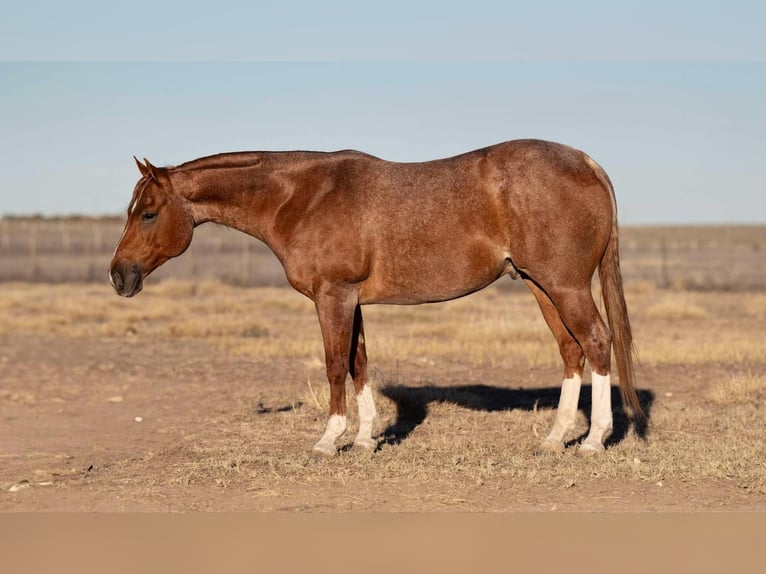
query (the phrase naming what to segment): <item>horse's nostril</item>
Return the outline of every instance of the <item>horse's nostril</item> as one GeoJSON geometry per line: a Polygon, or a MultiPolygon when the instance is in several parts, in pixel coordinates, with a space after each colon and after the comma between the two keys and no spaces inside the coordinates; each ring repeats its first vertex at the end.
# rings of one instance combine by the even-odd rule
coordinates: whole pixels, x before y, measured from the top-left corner
{"type": "Polygon", "coordinates": [[[116,291],[121,292],[124,284],[123,279],[121,275],[116,269],[111,272],[111,277],[112,283],[116,291]]]}

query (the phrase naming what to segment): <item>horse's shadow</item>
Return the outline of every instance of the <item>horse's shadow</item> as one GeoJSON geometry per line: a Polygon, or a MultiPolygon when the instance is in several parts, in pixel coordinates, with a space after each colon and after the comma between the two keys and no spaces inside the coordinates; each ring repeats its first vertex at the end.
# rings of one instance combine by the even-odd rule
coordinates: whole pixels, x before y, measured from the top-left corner
{"type": "MultiPolygon", "coordinates": [[[[420,387],[409,387],[402,385],[386,385],[378,391],[394,402],[397,410],[396,419],[383,431],[379,445],[390,444],[400,444],[426,419],[430,403],[448,402],[471,410],[491,412],[519,409],[531,411],[537,408],[557,408],[561,387],[549,387],[537,389],[510,389],[477,384],[445,387],[432,385],[420,387]]],[[[639,390],[638,395],[647,418],[633,421],[626,414],[618,388],[613,387],[611,391],[614,417],[613,431],[607,442],[607,446],[623,441],[632,423],[638,437],[645,439],[655,395],[652,390],[639,390]]],[[[591,385],[582,385],[579,406],[590,423],[591,398],[591,385]]],[[[572,444],[581,441],[583,435],[569,442],[572,444]]]]}

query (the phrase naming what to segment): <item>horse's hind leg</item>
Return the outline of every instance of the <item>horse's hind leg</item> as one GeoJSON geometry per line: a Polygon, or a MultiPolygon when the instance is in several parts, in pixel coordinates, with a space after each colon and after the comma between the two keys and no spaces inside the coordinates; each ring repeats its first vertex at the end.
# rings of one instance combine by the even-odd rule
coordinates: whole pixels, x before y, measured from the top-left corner
{"type": "Polygon", "coordinates": [[[546,291],[555,305],[565,326],[581,346],[590,365],[592,373],[592,402],[590,428],[588,435],[580,447],[580,452],[586,453],[603,451],[606,438],[611,434],[613,423],[610,382],[611,344],[611,335],[597,309],[589,285],[581,288],[553,289],[546,291]]]}
{"type": "Polygon", "coordinates": [[[351,345],[351,371],[357,398],[359,421],[359,430],[354,442],[354,446],[369,450],[374,449],[377,444],[372,438],[373,427],[377,416],[377,412],[371,388],[368,382],[367,358],[361,306],[357,305],[354,317],[354,326],[351,345]]]}
{"type": "Polygon", "coordinates": [[[569,332],[562,321],[558,311],[548,296],[533,282],[527,279],[526,283],[534,295],[538,303],[547,324],[556,339],[564,365],[564,375],[556,417],[551,431],[541,443],[540,448],[545,451],[560,452],[564,451],[564,440],[567,434],[574,430],[583,371],[585,356],[581,347],[569,332]]]}

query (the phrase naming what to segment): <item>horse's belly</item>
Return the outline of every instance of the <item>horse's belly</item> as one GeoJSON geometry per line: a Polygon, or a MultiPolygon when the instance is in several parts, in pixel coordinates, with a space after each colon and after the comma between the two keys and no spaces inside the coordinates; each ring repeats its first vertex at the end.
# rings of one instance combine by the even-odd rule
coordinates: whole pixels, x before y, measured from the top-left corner
{"type": "Polygon", "coordinates": [[[450,300],[463,296],[487,286],[509,270],[507,255],[497,248],[487,243],[476,243],[459,250],[435,250],[425,253],[403,251],[390,258],[377,258],[370,275],[360,286],[360,303],[415,304],[450,300]]]}

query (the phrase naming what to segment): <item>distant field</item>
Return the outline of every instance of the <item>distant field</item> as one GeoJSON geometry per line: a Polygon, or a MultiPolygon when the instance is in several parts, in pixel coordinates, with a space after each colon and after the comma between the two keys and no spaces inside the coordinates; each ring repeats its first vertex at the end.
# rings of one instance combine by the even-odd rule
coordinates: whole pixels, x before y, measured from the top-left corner
{"type": "MultiPolygon", "coordinates": [[[[665,289],[748,291],[766,289],[766,226],[716,226],[638,227],[625,226],[621,229],[623,269],[625,280],[632,283],[645,282],[665,289]]],[[[123,223],[119,218],[106,219],[0,219],[0,281],[65,282],[103,282],[112,253],[122,233],[123,223]]],[[[206,224],[196,229],[191,248],[181,257],[169,262],[155,273],[155,279],[216,279],[228,284],[244,286],[283,286],[287,284],[278,261],[262,243],[239,232],[212,224],[206,224]]],[[[502,286],[513,286],[511,281],[501,281],[502,286]]]]}
{"type": "Polygon", "coordinates": [[[365,307],[365,327],[373,383],[382,419],[374,431],[380,447],[372,455],[347,449],[355,431],[355,404],[349,384],[350,427],[337,458],[313,462],[308,456],[326,421],[328,397],[319,330],[312,303],[286,286],[279,262],[254,239],[210,224],[198,229],[190,252],[160,269],[135,299],[118,298],[108,284],[105,271],[122,227],[118,220],[0,220],[0,445],[0,510],[164,510],[433,511],[584,510],[617,511],[766,510],[766,271],[763,264],[766,227],[624,227],[622,245],[626,293],[639,352],[638,387],[650,417],[646,429],[629,427],[615,390],[616,429],[604,457],[578,458],[575,442],[587,428],[590,398],[587,372],[573,442],[563,455],[538,456],[534,449],[553,421],[562,374],[557,349],[532,296],[522,284],[505,279],[470,297],[438,305],[365,307]]]}

